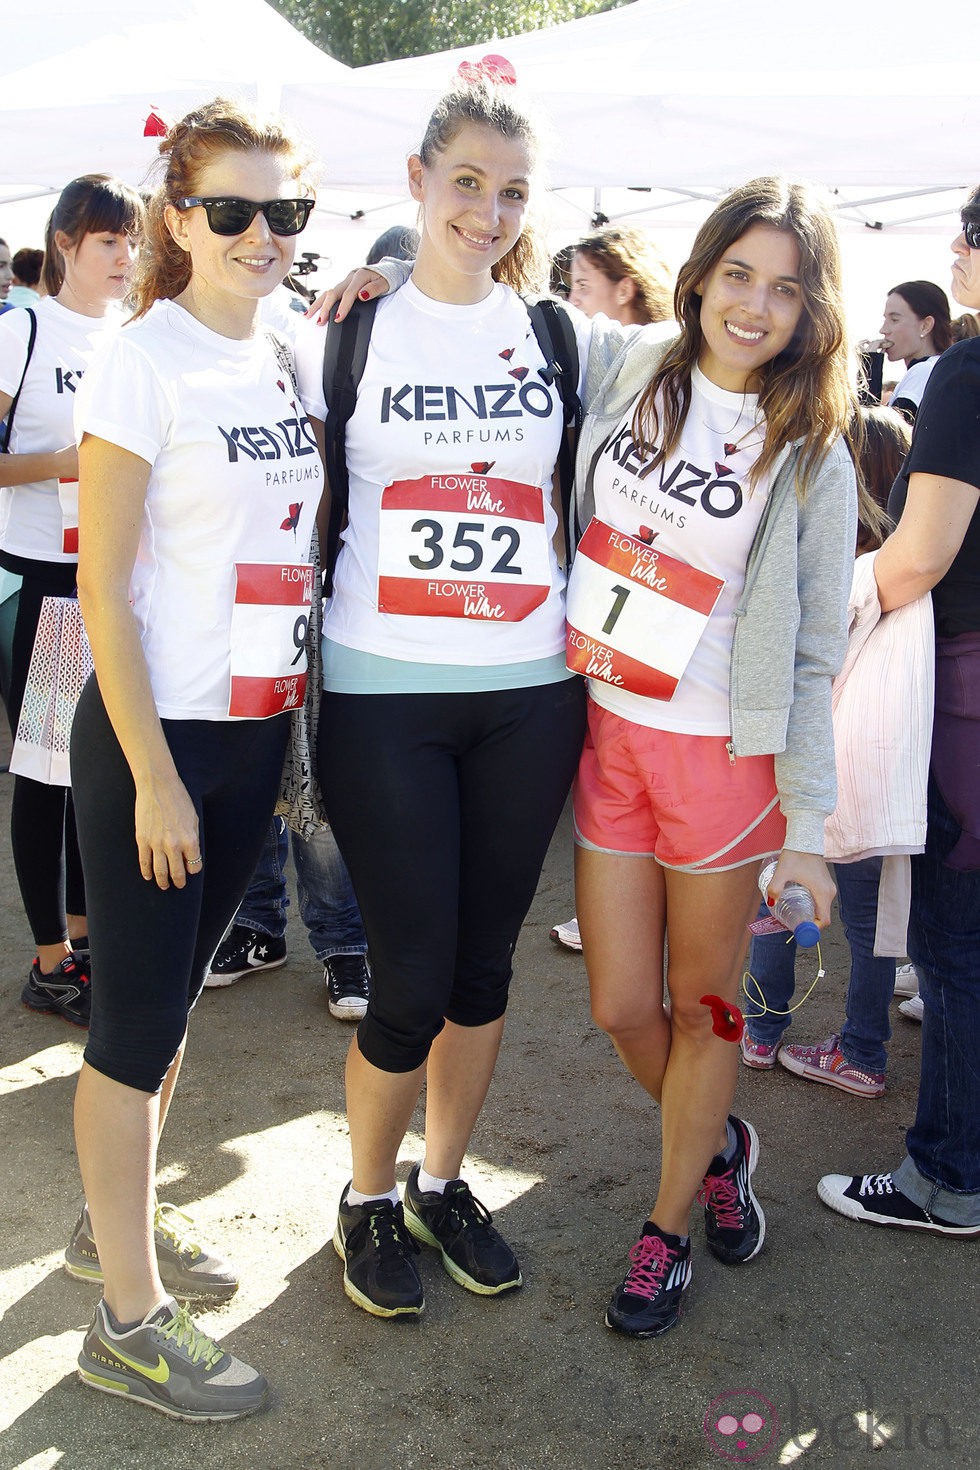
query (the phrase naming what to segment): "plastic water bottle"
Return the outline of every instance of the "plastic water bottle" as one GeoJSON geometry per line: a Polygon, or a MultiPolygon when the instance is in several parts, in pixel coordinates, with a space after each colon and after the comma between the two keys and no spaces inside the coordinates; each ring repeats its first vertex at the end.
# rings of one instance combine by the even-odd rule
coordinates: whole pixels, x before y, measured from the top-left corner
{"type": "MultiPolygon", "coordinates": [[[[786,884],[776,902],[769,906],[772,914],[785,928],[794,934],[797,944],[804,948],[814,947],[819,939],[819,929],[815,921],[815,906],[812,894],[802,884],[790,882],[786,884]]],[[[777,864],[772,860],[763,870],[759,878],[759,887],[764,901],[777,864]]]]}

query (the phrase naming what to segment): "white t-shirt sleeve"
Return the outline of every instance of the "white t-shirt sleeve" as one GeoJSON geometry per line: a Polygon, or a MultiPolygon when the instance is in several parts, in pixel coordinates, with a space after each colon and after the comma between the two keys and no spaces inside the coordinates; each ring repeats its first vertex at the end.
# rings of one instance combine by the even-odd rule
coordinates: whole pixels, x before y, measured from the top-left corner
{"type": "Polygon", "coordinates": [[[159,377],[147,355],[126,340],[126,335],[123,331],[98,354],[86,373],[76,394],[74,412],[75,431],[78,443],[85,433],[104,439],[137,455],[152,465],[168,440],[174,420],[174,409],[168,385],[159,377]]]}
{"type": "Polygon", "coordinates": [[[294,336],[293,347],[297,379],[301,399],[304,409],[309,416],[321,420],[326,418],[327,411],[322,382],[324,353],[327,329],[309,320],[302,320],[294,336]]]}
{"type": "Polygon", "coordinates": [[[0,316],[0,391],[11,397],[15,396],[20,386],[26,363],[26,352],[30,328],[30,319],[26,310],[9,310],[0,316]]]}

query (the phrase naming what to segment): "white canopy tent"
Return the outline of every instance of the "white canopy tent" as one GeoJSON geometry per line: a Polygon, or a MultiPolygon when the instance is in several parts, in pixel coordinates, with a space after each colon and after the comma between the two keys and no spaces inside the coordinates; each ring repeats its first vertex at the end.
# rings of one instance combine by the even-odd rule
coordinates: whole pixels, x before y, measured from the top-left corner
{"type": "MultiPolygon", "coordinates": [[[[858,253],[883,255],[884,236],[907,237],[910,249],[931,231],[949,235],[963,187],[980,173],[975,161],[980,107],[961,0],[935,0],[926,17],[918,0],[891,0],[887,15],[849,0],[822,0],[818,9],[771,0],[641,0],[598,16],[480,46],[350,71],[306,41],[263,0],[174,0],[163,10],[146,0],[98,0],[88,9],[70,0],[34,0],[29,16],[11,0],[0,0],[3,40],[0,55],[0,230],[19,235],[10,221],[10,200],[51,193],[79,173],[101,168],[139,183],[157,150],[142,128],[151,106],[172,117],[221,90],[289,113],[310,133],[324,161],[326,184],[304,245],[328,250],[338,268],[355,262],[381,227],[414,217],[405,188],[405,159],[419,139],[433,101],[452,79],[459,61],[495,51],[508,57],[552,124],[555,142],[549,179],[563,201],[556,217],[563,239],[580,234],[593,214],[641,216],[676,260],[689,234],[721,191],[736,180],[777,169],[819,180],[840,193],[842,222],[860,239],[858,253]],[[322,239],[329,219],[358,222],[348,248],[322,239]],[[885,227],[874,238],[864,225],[885,227]]],[[[898,268],[898,275],[930,274],[944,281],[944,246],[926,239],[937,265],[898,268]]],[[[892,277],[896,268],[882,264],[877,277],[892,277]]]]}
{"type": "MultiPolygon", "coordinates": [[[[351,71],[306,40],[263,0],[169,0],[165,6],[146,0],[97,0],[87,5],[74,0],[30,0],[29,5],[0,0],[0,198],[9,200],[57,191],[82,172],[109,171],[132,183],[141,182],[156,153],[156,139],[144,136],[144,124],[152,107],[170,119],[223,91],[266,109],[280,109],[286,81],[316,86],[325,117],[329,114],[327,98],[351,71]]],[[[338,106],[331,125],[340,124],[343,112],[338,106]]]]}
{"type": "MultiPolygon", "coordinates": [[[[460,61],[478,59],[482,49],[503,54],[513,63],[522,85],[543,103],[554,123],[557,145],[550,176],[553,186],[651,187],[700,194],[776,168],[841,187],[912,199],[920,190],[958,189],[979,170],[980,103],[973,50],[963,32],[971,12],[960,0],[936,0],[925,13],[919,0],[892,0],[886,12],[848,0],[821,0],[819,7],[788,5],[782,0],[636,0],[618,10],[492,43],[359,69],[357,111],[365,122],[349,128],[334,178],[384,186],[418,134],[434,96],[450,82],[460,61]],[[367,87],[388,98],[383,117],[368,103],[367,87]],[[901,117],[908,121],[896,139],[892,125],[901,117]]],[[[302,84],[287,89],[291,111],[317,132],[317,88],[302,84]]]]}

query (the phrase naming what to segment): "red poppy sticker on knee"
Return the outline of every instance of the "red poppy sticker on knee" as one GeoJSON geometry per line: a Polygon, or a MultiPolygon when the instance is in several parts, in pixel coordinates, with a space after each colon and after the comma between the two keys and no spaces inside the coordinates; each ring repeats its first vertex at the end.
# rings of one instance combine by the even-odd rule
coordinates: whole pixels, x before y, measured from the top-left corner
{"type": "Polygon", "coordinates": [[[712,1029],[713,1033],[730,1042],[737,1043],[743,1034],[745,1024],[743,1015],[737,1006],[730,1004],[712,993],[701,997],[700,1004],[709,1008],[712,1015],[712,1029]]]}

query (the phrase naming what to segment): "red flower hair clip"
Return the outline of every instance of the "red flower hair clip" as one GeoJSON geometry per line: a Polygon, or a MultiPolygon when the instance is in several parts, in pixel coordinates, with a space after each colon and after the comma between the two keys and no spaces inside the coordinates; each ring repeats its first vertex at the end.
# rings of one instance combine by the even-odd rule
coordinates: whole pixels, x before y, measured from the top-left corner
{"type": "Polygon", "coordinates": [[[517,81],[516,71],[510,61],[498,54],[487,54],[478,62],[463,61],[458,65],[457,74],[464,82],[484,81],[491,85],[515,85],[517,81]]]}
{"type": "Polygon", "coordinates": [[[744,1018],[738,1007],[725,1001],[712,993],[701,997],[700,1004],[709,1008],[712,1015],[712,1029],[713,1033],[728,1041],[736,1043],[741,1039],[745,1025],[744,1018]]]}
{"type": "Polygon", "coordinates": [[[166,137],[170,130],[170,125],[161,115],[155,105],[150,111],[145,121],[143,133],[143,137],[166,137]]]}

